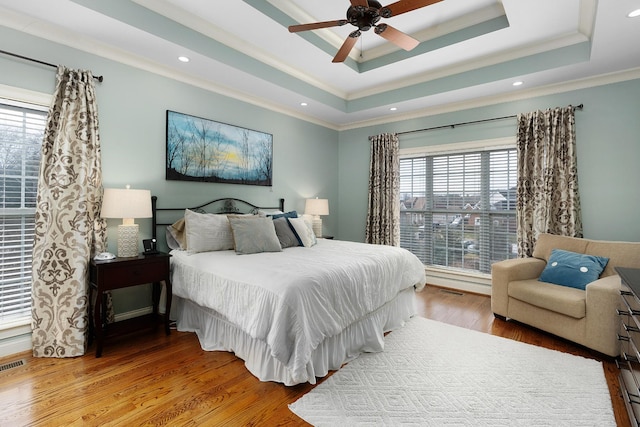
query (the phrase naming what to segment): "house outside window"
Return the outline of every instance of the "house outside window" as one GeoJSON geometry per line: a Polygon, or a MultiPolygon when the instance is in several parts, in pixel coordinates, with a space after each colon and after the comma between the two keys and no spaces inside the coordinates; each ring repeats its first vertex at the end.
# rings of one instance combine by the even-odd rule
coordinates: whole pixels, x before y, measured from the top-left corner
{"type": "Polygon", "coordinates": [[[515,142],[505,146],[504,140],[432,148],[424,152],[417,150],[402,150],[400,162],[400,214],[401,246],[411,251],[429,267],[463,271],[469,273],[490,274],[492,263],[506,259],[517,257],[515,197],[517,170],[515,142]]]}
{"type": "Polygon", "coordinates": [[[31,316],[32,257],[35,211],[41,147],[43,138],[47,115],[46,107],[30,104],[0,98],[0,324],[0,328],[14,324],[28,322],[31,316]]]}

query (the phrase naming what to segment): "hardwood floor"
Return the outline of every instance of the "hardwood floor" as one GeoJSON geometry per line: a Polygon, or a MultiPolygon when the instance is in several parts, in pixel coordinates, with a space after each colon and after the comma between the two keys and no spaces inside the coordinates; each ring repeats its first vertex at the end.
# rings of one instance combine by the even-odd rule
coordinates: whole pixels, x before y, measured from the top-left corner
{"type": "MultiPolygon", "coordinates": [[[[241,360],[226,352],[206,352],[201,350],[195,334],[172,331],[168,338],[159,327],[156,333],[135,334],[106,341],[102,358],[95,359],[93,352],[76,359],[49,359],[33,358],[28,352],[1,359],[0,364],[22,359],[25,365],[0,372],[0,426],[183,426],[236,426],[253,425],[288,426],[307,425],[287,409],[289,405],[314,387],[308,384],[289,387],[273,383],[262,383],[249,374],[241,360]]],[[[419,297],[419,315],[432,319],[479,331],[603,361],[605,374],[612,398],[614,412],[618,426],[628,426],[629,422],[619,390],[615,362],[591,351],[516,322],[494,319],[487,296],[453,292],[428,285],[419,297]]]]}

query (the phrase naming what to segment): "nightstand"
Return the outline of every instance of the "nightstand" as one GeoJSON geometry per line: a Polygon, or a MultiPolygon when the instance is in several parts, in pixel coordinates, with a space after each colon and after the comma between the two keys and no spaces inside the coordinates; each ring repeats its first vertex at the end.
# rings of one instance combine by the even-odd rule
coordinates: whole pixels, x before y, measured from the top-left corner
{"type": "Polygon", "coordinates": [[[152,299],[153,303],[153,312],[151,318],[153,325],[157,325],[159,314],[159,303],[162,284],[166,289],[166,312],[164,316],[165,334],[170,335],[170,321],[169,317],[172,297],[172,291],[170,279],[170,267],[169,260],[171,255],[165,253],[125,258],[118,258],[103,261],[91,260],[90,269],[90,286],[97,292],[93,310],[94,321],[93,326],[96,342],[96,357],[101,357],[103,345],[105,321],[105,307],[104,292],[147,283],[153,283],[152,299]]]}

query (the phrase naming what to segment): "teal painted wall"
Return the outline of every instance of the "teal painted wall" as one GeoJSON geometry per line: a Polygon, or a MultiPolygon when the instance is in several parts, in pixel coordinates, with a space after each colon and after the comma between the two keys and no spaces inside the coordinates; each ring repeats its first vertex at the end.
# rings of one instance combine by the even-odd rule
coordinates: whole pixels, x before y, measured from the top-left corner
{"type": "MultiPolygon", "coordinates": [[[[618,83],[466,110],[340,132],[339,138],[339,220],[338,237],[345,240],[363,241],[366,223],[369,157],[369,136],[385,132],[400,132],[510,115],[560,106],[584,104],[584,110],[576,110],[576,130],[579,184],[585,237],[594,239],[640,241],[640,119],[640,79],[618,83]]],[[[516,120],[512,119],[404,135],[400,137],[400,148],[407,148],[514,136],[516,132],[516,120]]]]}
{"type": "MultiPolygon", "coordinates": [[[[640,181],[640,170],[637,165],[640,158],[640,81],[636,80],[409,120],[338,132],[167,78],[5,28],[0,27],[3,49],[53,63],[60,63],[75,68],[87,68],[106,78],[96,89],[99,108],[104,187],[131,185],[135,188],[147,188],[160,197],[160,206],[184,206],[219,197],[236,196],[260,204],[275,204],[280,197],[285,197],[287,209],[304,210],[304,198],[317,196],[329,198],[331,214],[323,219],[325,233],[346,240],[362,241],[364,237],[367,197],[369,154],[369,136],[384,132],[398,132],[514,114],[557,106],[584,103],[584,110],[576,112],[578,164],[585,237],[602,239],[640,241],[640,197],[636,186],[640,181]],[[167,109],[173,110],[270,133],[274,135],[274,184],[272,188],[239,185],[177,182],[164,180],[165,144],[165,113],[167,109]]],[[[515,119],[401,136],[401,148],[497,138],[515,135],[515,119]]],[[[0,55],[0,84],[52,94],[55,84],[55,70],[0,55]]],[[[149,306],[148,288],[126,290],[115,296],[116,314],[149,306]]],[[[110,250],[115,251],[117,221],[110,221],[110,250]]],[[[139,220],[142,239],[150,236],[150,220],[139,220]]]]}
{"type": "MultiPolygon", "coordinates": [[[[338,132],[167,78],[5,28],[0,27],[0,38],[3,42],[3,49],[47,62],[91,70],[96,75],[104,75],[104,82],[95,84],[99,113],[104,187],[123,187],[128,183],[134,188],[148,189],[159,198],[159,206],[169,207],[192,206],[221,197],[237,197],[261,206],[277,206],[278,198],[285,198],[285,209],[304,212],[304,199],[317,196],[329,199],[330,209],[337,205],[338,189],[338,177],[334,166],[338,164],[338,132]],[[165,112],[168,109],[273,134],[273,187],[226,184],[165,181],[165,112]]],[[[0,84],[52,94],[55,86],[55,69],[0,55],[0,84]]],[[[148,285],[119,291],[113,296],[116,314],[150,306],[148,285]]],[[[324,230],[327,235],[336,234],[338,227],[338,215],[324,217],[324,230]]],[[[109,220],[109,249],[116,253],[117,236],[116,227],[119,221],[109,220]]],[[[140,226],[140,239],[151,237],[151,220],[135,220],[140,226]]]]}

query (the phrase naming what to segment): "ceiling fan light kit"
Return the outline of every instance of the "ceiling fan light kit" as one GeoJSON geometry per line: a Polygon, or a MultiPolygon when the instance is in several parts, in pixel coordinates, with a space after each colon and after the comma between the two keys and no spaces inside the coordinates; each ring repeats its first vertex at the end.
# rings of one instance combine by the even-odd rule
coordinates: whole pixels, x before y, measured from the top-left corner
{"type": "Polygon", "coordinates": [[[401,0],[384,7],[376,0],[350,0],[351,5],[348,9],[346,15],[347,19],[306,24],[293,25],[288,28],[290,32],[297,32],[338,26],[342,26],[348,23],[358,28],[350,33],[337,53],[332,62],[343,62],[347,58],[357,39],[363,31],[367,31],[373,28],[375,33],[401,48],[408,51],[416,47],[420,41],[385,23],[378,24],[381,18],[389,18],[436,3],[442,0],[401,0]]]}

